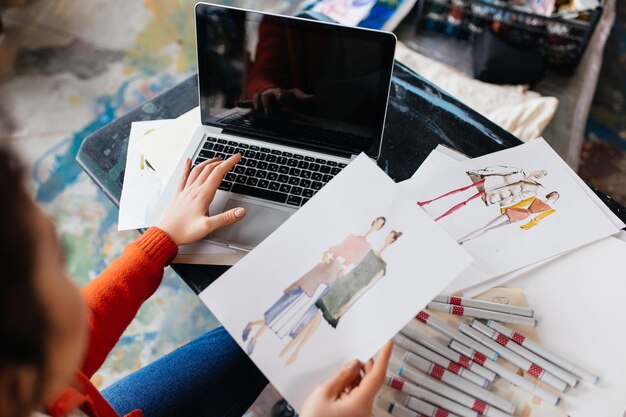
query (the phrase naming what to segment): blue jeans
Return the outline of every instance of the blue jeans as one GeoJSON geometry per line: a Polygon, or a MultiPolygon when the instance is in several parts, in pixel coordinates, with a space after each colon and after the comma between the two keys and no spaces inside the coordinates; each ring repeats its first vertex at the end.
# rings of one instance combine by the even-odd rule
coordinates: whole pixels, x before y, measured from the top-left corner
{"type": "Polygon", "coordinates": [[[254,364],[222,327],[220,327],[175,350],[158,360],[115,383],[103,391],[103,395],[120,415],[124,415],[135,409],[141,409],[145,417],[166,417],[183,416],[206,417],[241,417],[252,404],[267,384],[267,380],[254,364]]]}

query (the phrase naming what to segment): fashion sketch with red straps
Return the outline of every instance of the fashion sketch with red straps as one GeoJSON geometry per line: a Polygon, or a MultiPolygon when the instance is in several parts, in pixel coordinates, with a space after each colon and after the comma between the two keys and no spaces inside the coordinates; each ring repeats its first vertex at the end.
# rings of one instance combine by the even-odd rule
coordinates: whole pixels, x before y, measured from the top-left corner
{"type": "Polygon", "coordinates": [[[537,225],[542,220],[557,211],[550,206],[560,198],[559,192],[553,191],[549,193],[542,199],[538,195],[544,188],[540,180],[549,174],[546,170],[535,170],[527,174],[523,169],[509,166],[498,165],[466,172],[470,180],[471,184],[452,190],[429,200],[417,202],[420,207],[442,200],[469,190],[475,189],[475,193],[464,200],[453,205],[448,209],[435,217],[435,221],[439,221],[457,212],[474,200],[480,199],[486,207],[497,206],[500,212],[495,218],[483,226],[460,238],[458,242],[462,244],[479,237],[492,230],[528,219],[532,215],[536,216],[519,227],[524,230],[528,230],[537,225]]]}

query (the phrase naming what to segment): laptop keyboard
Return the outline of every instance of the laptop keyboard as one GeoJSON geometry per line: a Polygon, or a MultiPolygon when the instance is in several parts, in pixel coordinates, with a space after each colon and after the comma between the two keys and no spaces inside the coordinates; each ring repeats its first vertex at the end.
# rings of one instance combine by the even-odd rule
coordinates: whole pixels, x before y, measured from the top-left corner
{"type": "Polygon", "coordinates": [[[201,150],[193,162],[193,167],[208,159],[215,158],[225,159],[239,152],[242,156],[241,162],[227,174],[218,189],[260,198],[297,207],[304,205],[311,197],[344,168],[346,164],[280,150],[246,144],[237,141],[206,137],[201,150]]]}

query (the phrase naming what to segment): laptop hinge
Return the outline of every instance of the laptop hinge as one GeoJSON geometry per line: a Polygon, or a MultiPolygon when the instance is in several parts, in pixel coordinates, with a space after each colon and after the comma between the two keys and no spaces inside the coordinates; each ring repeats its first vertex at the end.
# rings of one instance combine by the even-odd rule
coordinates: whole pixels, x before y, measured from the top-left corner
{"type": "Polygon", "coordinates": [[[204,124],[204,127],[208,129],[211,133],[219,134],[223,133],[226,133],[223,128],[213,126],[204,124]]]}
{"type": "MultiPolygon", "coordinates": [[[[231,129],[227,128],[221,129],[220,133],[235,136],[247,138],[255,140],[264,141],[283,146],[287,146],[300,149],[312,151],[313,152],[324,153],[335,156],[352,160],[357,156],[348,151],[342,151],[326,147],[312,145],[310,144],[298,143],[287,140],[278,139],[270,135],[266,136],[261,134],[256,134],[247,132],[237,129],[231,129]]],[[[213,129],[219,129],[209,125],[204,125],[213,129]]]]}

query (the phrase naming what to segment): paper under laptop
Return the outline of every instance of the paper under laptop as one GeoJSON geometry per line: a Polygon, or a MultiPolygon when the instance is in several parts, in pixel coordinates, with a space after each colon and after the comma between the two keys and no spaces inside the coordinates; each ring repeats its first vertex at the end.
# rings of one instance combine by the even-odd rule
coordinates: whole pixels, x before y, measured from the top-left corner
{"type": "MultiPolygon", "coordinates": [[[[190,123],[193,115],[193,111],[175,120],[162,120],[135,122],[131,125],[124,179],[121,196],[118,223],[118,230],[132,230],[148,228],[150,224],[150,213],[160,199],[163,181],[161,176],[153,169],[152,164],[148,164],[142,150],[148,149],[150,154],[156,153],[162,155],[176,155],[175,149],[184,141],[173,140],[172,132],[183,130],[190,123]]],[[[235,250],[206,241],[201,241],[193,244],[181,246],[173,263],[227,265],[232,265],[245,256],[246,252],[235,250]]],[[[162,157],[153,159],[161,170],[167,170],[171,160],[162,157]]]]}
{"type": "Polygon", "coordinates": [[[200,108],[196,107],[180,116],[166,125],[160,127],[150,136],[150,140],[139,141],[139,149],[145,158],[156,172],[163,182],[163,184],[167,184],[174,172],[184,152],[198,127],[202,124],[200,118],[200,108]]]}

